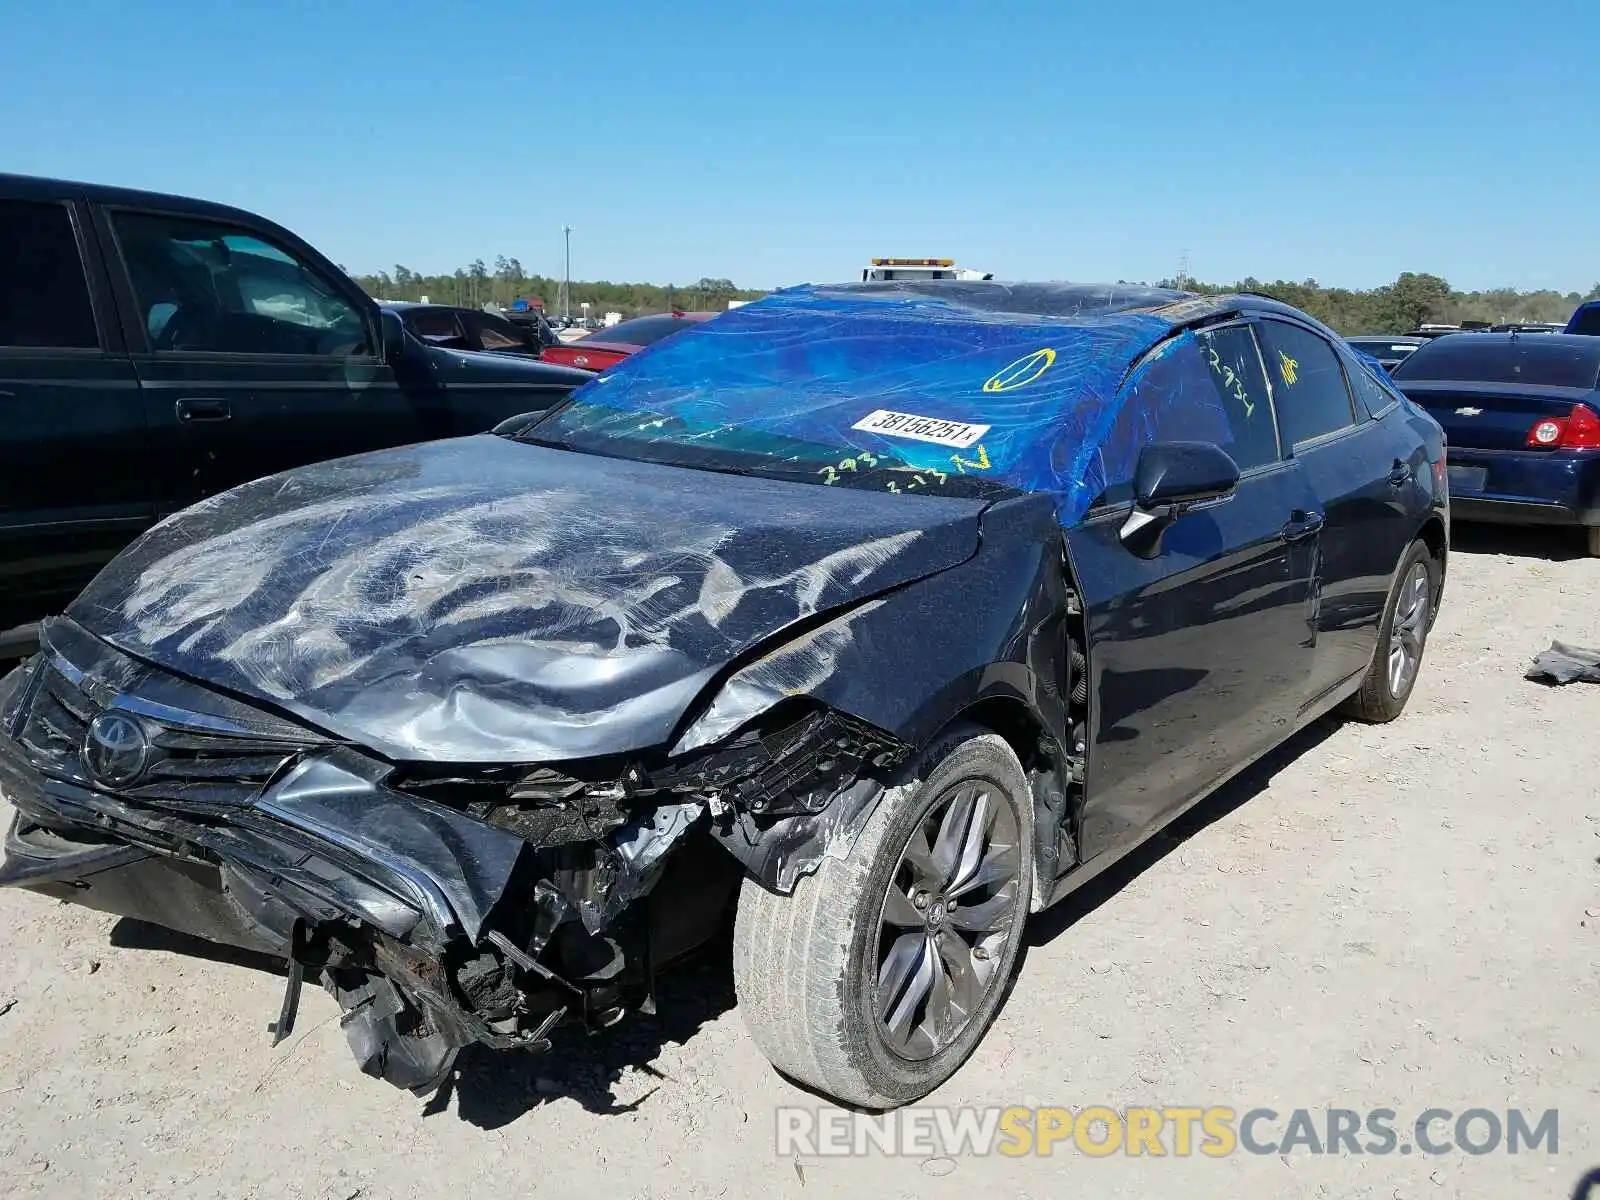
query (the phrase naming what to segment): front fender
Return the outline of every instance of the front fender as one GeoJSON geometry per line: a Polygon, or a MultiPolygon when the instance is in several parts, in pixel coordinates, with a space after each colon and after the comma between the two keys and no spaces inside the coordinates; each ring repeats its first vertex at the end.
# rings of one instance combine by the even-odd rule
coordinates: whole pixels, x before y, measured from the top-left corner
{"type": "MultiPolygon", "coordinates": [[[[864,602],[770,649],[724,677],[673,747],[675,757],[722,741],[785,700],[801,697],[872,724],[919,753],[964,713],[993,700],[1019,705],[1057,746],[1065,741],[1068,668],[1061,535],[1050,498],[1030,496],[996,505],[983,516],[980,551],[968,561],[864,602]]],[[[841,791],[822,813],[782,818],[763,827],[741,814],[720,840],[764,886],[786,893],[826,855],[846,854],[883,795],[883,785],[864,778],[841,791]]],[[[1057,859],[1053,828],[1044,828],[1038,840],[1046,871],[1053,871],[1057,859]]],[[[1041,809],[1041,824],[1059,823],[1062,815],[1059,803],[1041,809]]]]}
{"type": "Polygon", "coordinates": [[[979,551],[964,562],[861,603],[804,632],[777,643],[717,681],[671,751],[675,756],[719,741],[782,700],[805,696],[868,722],[918,749],[961,710],[992,694],[1007,694],[1035,708],[1045,729],[1064,730],[1063,682],[1065,678],[1064,582],[1061,534],[1049,497],[1027,496],[995,505],[982,516],[979,551]]]}

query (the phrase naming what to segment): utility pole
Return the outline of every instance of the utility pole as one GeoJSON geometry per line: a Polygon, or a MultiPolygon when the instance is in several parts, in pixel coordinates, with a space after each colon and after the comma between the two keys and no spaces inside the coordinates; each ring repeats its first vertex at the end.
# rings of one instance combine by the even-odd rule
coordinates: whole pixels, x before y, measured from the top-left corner
{"type": "Polygon", "coordinates": [[[562,291],[562,312],[564,320],[570,320],[570,238],[571,226],[564,224],[562,228],[565,246],[565,260],[564,279],[562,291]]]}

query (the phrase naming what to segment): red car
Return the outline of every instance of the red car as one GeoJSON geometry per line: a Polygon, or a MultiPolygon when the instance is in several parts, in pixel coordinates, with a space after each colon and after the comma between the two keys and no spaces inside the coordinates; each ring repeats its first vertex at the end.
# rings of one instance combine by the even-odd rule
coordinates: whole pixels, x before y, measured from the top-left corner
{"type": "Polygon", "coordinates": [[[544,349],[542,358],[544,362],[601,372],[637,351],[718,315],[714,312],[674,312],[631,319],[572,342],[544,349]]]}

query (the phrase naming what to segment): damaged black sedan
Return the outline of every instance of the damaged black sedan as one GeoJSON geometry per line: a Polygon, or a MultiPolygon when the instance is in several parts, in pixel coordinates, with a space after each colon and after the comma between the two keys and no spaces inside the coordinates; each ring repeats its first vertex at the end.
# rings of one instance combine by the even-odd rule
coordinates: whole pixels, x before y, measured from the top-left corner
{"type": "Polygon", "coordinates": [[[655,973],[735,917],[734,976],[746,1025],[782,1072],[845,1101],[883,1107],[916,1099],[953,1074],[981,1038],[1005,996],[1028,916],[1063,896],[1303,724],[1338,706],[1368,721],[1397,717],[1410,695],[1443,585],[1449,523],[1439,428],[1315,321],[1262,297],[1195,297],[1163,290],[951,282],[791,289],[633,357],[551,410],[482,435],[347,458],[246,484],[167,519],[123,552],[44,633],[41,652],[0,684],[0,787],[16,809],[0,881],[289,960],[280,1034],[308,977],[335,995],[362,1070],[422,1093],[441,1083],[462,1046],[542,1048],[560,1021],[600,1028],[650,1004],[655,973]]]}

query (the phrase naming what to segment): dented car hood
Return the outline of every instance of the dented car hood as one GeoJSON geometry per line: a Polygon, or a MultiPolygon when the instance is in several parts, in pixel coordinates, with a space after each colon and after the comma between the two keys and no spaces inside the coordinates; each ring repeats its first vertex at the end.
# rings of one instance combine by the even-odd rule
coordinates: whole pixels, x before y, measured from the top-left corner
{"type": "Polygon", "coordinates": [[[484,435],[385,451],[316,465],[246,484],[166,519],[117,557],[68,609],[73,620],[121,649],[169,670],[270,704],[396,760],[539,763],[664,745],[722,669],[800,621],[956,565],[976,551],[981,500],[896,495],[713,473],[567,452],[484,435]]]}

